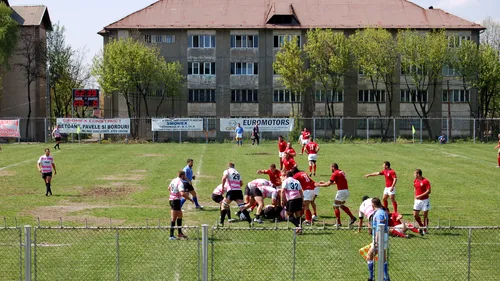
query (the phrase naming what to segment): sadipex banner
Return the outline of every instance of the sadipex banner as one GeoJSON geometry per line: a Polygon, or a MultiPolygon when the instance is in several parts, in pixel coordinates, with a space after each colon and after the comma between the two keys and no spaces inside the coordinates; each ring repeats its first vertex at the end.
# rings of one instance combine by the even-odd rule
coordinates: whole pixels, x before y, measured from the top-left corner
{"type": "Polygon", "coordinates": [[[107,134],[130,134],[130,119],[126,118],[105,119],[77,118],[57,118],[57,124],[59,127],[61,133],[77,133],[88,134],[92,133],[107,134]],[[80,128],[80,132],[77,132],[78,128],[80,128]]]}
{"type": "Polygon", "coordinates": [[[259,132],[283,132],[292,131],[294,126],[294,118],[220,118],[220,131],[225,132],[234,132],[235,128],[239,122],[244,131],[251,132],[254,126],[257,124],[259,125],[259,132]]]}
{"type": "Polygon", "coordinates": [[[151,124],[152,122],[152,131],[203,131],[203,118],[177,118],[173,119],[165,118],[153,118],[151,124]]]}
{"type": "Polygon", "coordinates": [[[13,120],[0,120],[0,137],[11,137],[18,138],[20,137],[19,120],[20,119],[17,119],[13,120]]]}

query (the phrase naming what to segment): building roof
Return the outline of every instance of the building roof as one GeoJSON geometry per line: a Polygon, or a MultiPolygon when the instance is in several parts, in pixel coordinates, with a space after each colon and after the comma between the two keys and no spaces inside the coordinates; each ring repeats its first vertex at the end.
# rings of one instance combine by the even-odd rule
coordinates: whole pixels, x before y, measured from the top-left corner
{"type": "Polygon", "coordinates": [[[52,30],[52,25],[48,11],[47,7],[42,5],[38,5],[36,6],[11,6],[14,12],[12,15],[13,19],[17,21],[21,26],[39,26],[43,24],[47,30],[52,30]]]}
{"type": "Polygon", "coordinates": [[[131,14],[105,27],[101,34],[113,29],[201,29],[205,28],[260,29],[264,28],[275,29],[279,28],[286,29],[332,28],[337,29],[355,29],[367,27],[427,29],[485,29],[480,25],[466,20],[439,9],[426,9],[406,0],[261,0],[160,0],[147,7],[131,14]],[[270,20],[273,16],[294,17],[293,24],[275,24],[270,20]]]}

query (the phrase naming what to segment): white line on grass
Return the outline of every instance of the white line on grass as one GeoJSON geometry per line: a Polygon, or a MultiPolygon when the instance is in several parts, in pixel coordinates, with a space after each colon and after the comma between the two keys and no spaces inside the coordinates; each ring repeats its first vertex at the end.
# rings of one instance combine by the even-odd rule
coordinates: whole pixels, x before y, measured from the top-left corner
{"type": "Polygon", "coordinates": [[[199,162],[196,169],[196,177],[199,177],[200,175],[201,169],[203,162],[203,155],[205,154],[207,145],[205,144],[203,148],[203,151],[201,153],[199,162]]]}

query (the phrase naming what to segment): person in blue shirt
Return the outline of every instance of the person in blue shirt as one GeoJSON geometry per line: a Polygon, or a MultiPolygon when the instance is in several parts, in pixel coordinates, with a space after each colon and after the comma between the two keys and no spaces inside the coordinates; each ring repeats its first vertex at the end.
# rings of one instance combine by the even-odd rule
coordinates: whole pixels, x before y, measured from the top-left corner
{"type": "Polygon", "coordinates": [[[447,142],[447,138],[445,134],[442,134],[442,135],[438,137],[438,140],[440,144],[446,144],[447,142]]]}
{"type": "Polygon", "coordinates": [[[243,133],[244,131],[240,124],[241,123],[238,123],[236,129],[235,128],[236,135],[236,139],[238,147],[239,146],[243,145],[242,144],[243,133]]]}
{"type": "Polygon", "coordinates": [[[369,275],[368,281],[374,281],[374,258],[377,253],[378,247],[378,224],[385,224],[384,231],[384,238],[385,244],[384,251],[385,249],[384,262],[384,281],[390,281],[388,271],[387,254],[388,232],[389,228],[388,225],[389,219],[388,214],[385,208],[383,208],[382,204],[379,198],[376,197],[371,200],[373,207],[375,211],[373,215],[372,222],[372,234],[373,240],[369,251],[368,252],[368,257],[367,259],[369,275]]]}
{"type": "Polygon", "coordinates": [[[181,209],[186,200],[184,197],[184,194],[187,193],[191,194],[192,198],[193,201],[196,206],[196,209],[203,209],[203,206],[202,206],[198,203],[197,194],[193,187],[192,182],[196,177],[193,173],[192,166],[193,168],[194,160],[192,159],[187,159],[187,163],[186,168],[185,166],[183,170],[185,173],[185,178],[183,181],[184,185],[184,189],[180,192],[183,197],[181,199],[181,209]]]}

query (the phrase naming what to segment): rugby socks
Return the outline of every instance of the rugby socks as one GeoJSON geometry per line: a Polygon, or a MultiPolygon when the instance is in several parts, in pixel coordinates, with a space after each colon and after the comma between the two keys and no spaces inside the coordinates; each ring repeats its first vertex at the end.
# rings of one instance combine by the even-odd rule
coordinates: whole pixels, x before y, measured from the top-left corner
{"type": "Polygon", "coordinates": [[[245,215],[245,216],[248,222],[251,223],[251,220],[249,212],[245,209],[241,212],[245,215]]]}
{"type": "Polygon", "coordinates": [[[315,175],[316,172],[316,164],[313,164],[313,171],[315,175]]]}
{"type": "Polygon", "coordinates": [[[307,221],[312,222],[312,214],[310,210],[309,209],[305,211],[305,216],[307,221]]]}
{"type": "Polygon", "coordinates": [[[384,275],[384,280],[389,280],[388,268],[388,264],[389,263],[385,262],[383,267],[384,275]]]}
{"type": "Polygon", "coordinates": [[[196,206],[196,207],[200,206],[198,202],[198,201],[197,197],[193,197],[192,199],[194,202],[196,206]]]}
{"type": "Polygon", "coordinates": [[[418,229],[413,226],[413,224],[407,224],[408,229],[413,232],[417,234],[419,234],[419,233],[418,229]]]}
{"type": "Polygon", "coordinates": [[[351,212],[349,208],[347,206],[343,205],[341,207],[344,212],[349,215],[349,216],[352,220],[354,217],[351,212]]]}
{"type": "Polygon", "coordinates": [[[48,196],[48,194],[52,195],[51,189],[51,185],[50,183],[46,183],[46,196],[48,196]]]}
{"type": "Polygon", "coordinates": [[[310,164],[309,169],[310,174],[312,171],[312,166],[310,164]]]}
{"type": "Polygon", "coordinates": [[[175,221],[171,221],[170,236],[170,237],[174,237],[174,231],[175,225],[175,221]]]}
{"type": "Polygon", "coordinates": [[[423,224],[420,216],[416,216],[415,218],[419,226],[419,227],[423,227],[423,224]]]}
{"type": "Polygon", "coordinates": [[[335,216],[337,220],[337,224],[341,225],[339,224],[341,224],[340,217],[340,209],[338,208],[334,208],[334,210],[335,216]]]}
{"type": "Polygon", "coordinates": [[[226,209],[222,209],[220,212],[221,216],[220,214],[221,218],[220,216],[220,224],[223,225],[224,223],[225,218],[226,214],[227,213],[228,213],[226,209]]]}
{"type": "Polygon", "coordinates": [[[497,161],[498,159],[498,166],[500,166],[500,157],[498,157],[497,161]]]}
{"type": "Polygon", "coordinates": [[[302,146],[301,153],[302,154],[303,154],[305,146],[302,146]]]}
{"type": "Polygon", "coordinates": [[[181,207],[181,209],[186,201],[186,199],[185,198],[181,198],[180,202],[181,201],[180,203],[181,207]]]}
{"type": "Polygon", "coordinates": [[[401,232],[395,229],[391,230],[390,233],[391,235],[404,238],[405,237],[404,233],[401,232]]]}
{"type": "Polygon", "coordinates": [[[370,280],[374,280],[374,263],[372,260],[367,262],[368,264],[369,278],[370,280]]]}
{"type": "Polygon", "coordinates": [[[291,217],[290,215],[289,220],[294,226],[295,224],[295,227],[299,227],[298,219],[296,217],[292,216],[291,217]]]}
{"type": "Polygon", "coordinates": [[[388,201],[387,200],[383,200],[383,206],[387,211],[388,209],[388,201]]]}
{"type": "Polygon", "coordinates": [[[178,229],[178,233],[181,234],[182,232],[182,227],[181,229],[182,225],[182,218],[177,218],[177,226],[179,227],[178,229]]]}
{"type": "Polygon", "coordinates": [[[392,201],[393,209],[394,207],[394,212],[397,212],[397,209],[398,205],[396,201],[392,201]]]}
{"type": "Polygon", "coordinates": [[[231,220],[231,212],[228,208],[226,211],[228,219],[231,220]]]}
{"type": "Polygon", "coordinates": [[[311,204],[313,211],[313,215],[316,216],[317,216],[316,203],[315,202],[311,202],[311,204]]]}

